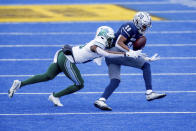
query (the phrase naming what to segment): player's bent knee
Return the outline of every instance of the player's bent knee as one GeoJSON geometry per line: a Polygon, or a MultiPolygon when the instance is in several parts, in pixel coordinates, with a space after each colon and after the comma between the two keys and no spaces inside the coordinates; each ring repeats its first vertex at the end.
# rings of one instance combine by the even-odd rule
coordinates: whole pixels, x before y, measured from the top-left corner
{"type": "Polygon", "coordinates": [[[79,84],[80,89],[84,88],[84,80],[82,80],[84,79],[80,80],[80,86],[79,84]]]}
{"type": "Polygon", "coordinates": [[[82,85],[77,85],[77,87],[79,90],[83,88],[84,88],[84,84],[80,84],[82,85]]]}
{"type": "Polygon", "coordinates": [[[150,64],[147,62],[145,62],[141,69],[143,70],[147,68],[150,68],[150,64]]]}
{"type": "Polygon", "coordinates": [[[47,79],[50,80],[54,79],[55,76],[51,75],[48,75],[47,73],[47,79]]]}
{"type": "Polygon", "coordinates": [[[120,84],[121,80],[117,78],[114,78],[109,81],[116,81],[114,82],[118,83],[118,86],[120,84]]]}

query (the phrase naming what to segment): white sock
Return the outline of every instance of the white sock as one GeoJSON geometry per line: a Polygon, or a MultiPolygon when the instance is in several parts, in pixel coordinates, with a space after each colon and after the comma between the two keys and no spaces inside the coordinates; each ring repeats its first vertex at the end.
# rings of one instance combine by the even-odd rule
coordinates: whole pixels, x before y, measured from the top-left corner
{"type": "Polygon", "coordinates": [[[148,94],[152,93],[152,90],[146,90],[146,94],[148,94]]]}
{"type": "Polygon", "coordinates": [[[104,101],[105,103],[106,99],[103,97],[99,98],[100,101],[104,101]]]}

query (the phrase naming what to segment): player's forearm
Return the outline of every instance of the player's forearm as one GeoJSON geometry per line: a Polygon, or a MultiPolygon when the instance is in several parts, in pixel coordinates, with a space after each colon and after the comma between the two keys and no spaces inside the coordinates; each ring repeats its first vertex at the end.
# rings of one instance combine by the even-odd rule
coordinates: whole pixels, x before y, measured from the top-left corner
{"type": "Polygon", "coordinates": [[[121,42],[118,42],[118,44],[117,42],[115,46],[122,51],[127,52],[129,51],[128,45],[127,47],[124,43],[121,42]]]}
{"type": "Polygon", "coordinates": [[[109,58],[120,57],[124,57],[125,55],[125,53],[121,52],[123,53],[119,52],[107,51],[100,48],[96,48],[96,52],[101,55],[105,57],[111,57],[109,58]]]}
{"type": "Polygon", "coordinates": [[[127,52],[129,51],[129,47],[124,43],[127,41],[127,37],[126,39],[123,35],[120,35],[117,40],[115,44],[116,47],[122,51],[127,52]]]}

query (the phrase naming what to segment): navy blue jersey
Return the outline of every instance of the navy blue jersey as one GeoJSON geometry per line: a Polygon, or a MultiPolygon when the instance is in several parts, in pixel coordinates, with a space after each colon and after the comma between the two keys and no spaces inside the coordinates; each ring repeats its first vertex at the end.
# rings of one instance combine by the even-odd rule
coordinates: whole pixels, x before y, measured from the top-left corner
{"type": "Polygon", "coordinates": [[[111,45],[115,45],[117,40],[119,36],[119,35],[123,35],[127,40],[126,42],[125,40],[125,44],[130,47],[135,40],[142,36],[143,35],[139,33],[137,28],[132,22],[128,22],[124,24],[123,24],[115,34],[115,39],[114,37],[113,44],[111,45]],[[130,43],[131,45],[128,44],[130,43]]]}

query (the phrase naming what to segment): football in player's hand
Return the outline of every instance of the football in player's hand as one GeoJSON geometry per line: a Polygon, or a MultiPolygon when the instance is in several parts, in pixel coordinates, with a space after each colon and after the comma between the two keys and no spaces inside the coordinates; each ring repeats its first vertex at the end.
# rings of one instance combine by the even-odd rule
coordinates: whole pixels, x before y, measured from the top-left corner
{"type": "Polygon", "coordinates": [[[139,38],[134,42],[133,43],[133,50],[136,50],[134,51],[139,50],[145,47],[146,42],[146,38],[147,37],[143,36],[139,38]]]}

